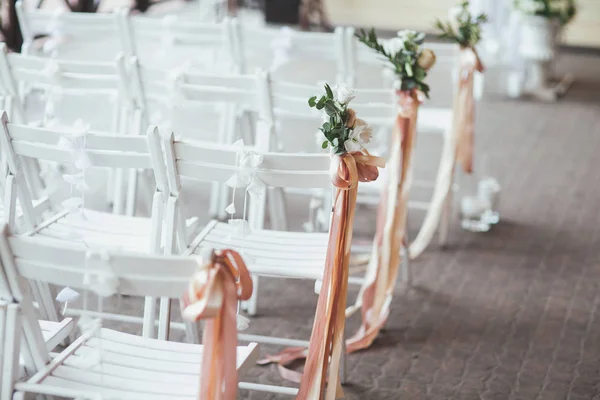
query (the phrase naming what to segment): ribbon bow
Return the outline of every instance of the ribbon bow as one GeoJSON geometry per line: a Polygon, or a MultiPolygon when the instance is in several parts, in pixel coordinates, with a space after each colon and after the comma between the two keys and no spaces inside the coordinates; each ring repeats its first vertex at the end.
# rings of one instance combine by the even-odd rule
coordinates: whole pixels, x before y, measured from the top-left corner
{"type": "Polygon", "coordinates": [[[78,197],[71,197],[63,202],[63,206],[72,212],[83,205],[83,193],[90,188],[85,181],[85,169],[91,165],[91,161],[86,152],[86,136],[89,130],[89,125],[84,124],[81,120],[77,120],[69,131],[68,130],[62,135],[57,144],[57,148],[68,151],[71,155],[72,163],[77,171],[71,174],[63,174],[63,179],[73,187],[77,189],[82,195],[78,197]]]}
{"type": "Polygon", "coordinates": [[[370,155],[365,148],[360,152],[347,153],[340,155],[333,155],[330,167],[330,173],[333,185],[342,190],[349,190],[355,188],[359,182],[368,182],[376,180],[379,175],[378,168],[385,168],[385,161],[383,158],[370,155]]]}
{"type": "Polygon", "coordinates": [[[199,395],[199,400],[232,400],[236,399],[237,385],[236,353],[237,341],[236,317],[238,300],[246,300],[250,298],[253,289],[251,277],[240,254],[232,250],[213,251],[209,262],[202,269],[195,273],[183,298],[184,307],[182,313],[183,318],[194,323],[201,319],[206,319],[203,336],[204,347],[200,388],[199,395]]]}
{"type": "Polygon", "coordinates": [[[266,190],[266,184],[258,178],[256,173],[263,160],[263,156],[251,150],[247,150],[244,146],[243,140],[241,139],[232,144],[238,148],[237,153],[237,169],[233,176],[226,181],[226,185],[232,188],[245,188],[249,195],[262,199],[264,197],[266,190]]]}

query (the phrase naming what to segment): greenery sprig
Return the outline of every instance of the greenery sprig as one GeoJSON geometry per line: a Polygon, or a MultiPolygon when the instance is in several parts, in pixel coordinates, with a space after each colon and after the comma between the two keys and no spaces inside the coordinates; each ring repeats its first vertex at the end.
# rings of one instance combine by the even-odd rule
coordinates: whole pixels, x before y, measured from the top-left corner
{"type": "Polygon", "coordinates": [[[439,19],[434,23],[435,28],[441,31],[440,38],[452,40],[457,43],[462,47],[469,47],[473,48],[481,39],[481,24],[487,22],[487,15],[482,13],[475,17],[473,17],[469,10],[469,1],[464,1],[449,10],[448,17],[448,21],[444,23],[439,19]]]}
{"type": "Polygon", "coordinates": [[[424,81],[427,75],[427,71],[435,64],[435,53],[429,49],[421,49],[426,34],[408,30],[398,32],[397,37],[385,40],[378,39],[374,29],[367,32],[362,30],[357,34],[357,38],[368,47],[376,51],[384,60],[389,61],[394,72],[399,81],[400,85],[399,89],[405,91],[417,89],[424,93],[428,98],[429,94],[429,87],[424,81]]]}
{"type": "Polygon", "coordinates": [[[364,121],[356,117],[356,113],[353,109],[348,107],[349,102],[355,97],[355,90],[349,88],[343,85],[336,87],[336,95],[329,85],[325,84],[325,94],[320,96],[313,96],[308,101],[309,106],[324,111],[324,122],[320,130],[326,139],[320,144],[324,150],[330,146],[335,154],[343,154],[349,152],[361,151],[364,147],[364,145],[370,142],[373,132],[371,127],[364,121]]]}
{"type": "Polygon", "coordinates": [[[513,4],[515,9],[525,14],[539,16],[551,19],[555,18],[559,20],[561,25],[565,25],[571,21],[575,16],[577,12],[577,9],[575,0],[513,0],[513,4]]]}

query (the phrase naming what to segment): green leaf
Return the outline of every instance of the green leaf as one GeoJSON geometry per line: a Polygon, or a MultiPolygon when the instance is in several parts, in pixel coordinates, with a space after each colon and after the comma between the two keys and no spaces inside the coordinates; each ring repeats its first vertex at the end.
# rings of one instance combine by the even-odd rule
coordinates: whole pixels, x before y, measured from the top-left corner
{"type": "Polygon", "coordinates": [[[422,80],[426,77],[426,73],[425,70],[418,66],[417,66],[414,72],[414,77],[417,81],[421,81],[422,80]]]}
{"type": "Polygon", "coordinates": [[[323,130],[328,131],[332,130],[331,129],[331,124],[329,122],[325,122],[323,125],[323,130]]]}
{"type": "Polygon", "coordinates": [[[317,96],[312,96],[314,97],[309,98],[308,103],[310,107],[315,107],[316,103],[316,100],[317,96]]]}
{"type": "Polygon", "coordinates": [[[333,99],[334,97],[331,87],[327,84],[325,84],[325,90],[329,98],[333,99]]]}
{"type": "Polygon", "coordinates": [[[338,111],[335,106],[329,103],[329,102],[324,105],[325,111],[329,116],[330,116],[334,115],[338,113],[338,111]]]}
{"type": "Polygon", "coordinates": [[[327,140],[323,141],[323,142],[321,146],[322,149],[326,149],[328,147],[328,143],[330,143],[327,140]]]}

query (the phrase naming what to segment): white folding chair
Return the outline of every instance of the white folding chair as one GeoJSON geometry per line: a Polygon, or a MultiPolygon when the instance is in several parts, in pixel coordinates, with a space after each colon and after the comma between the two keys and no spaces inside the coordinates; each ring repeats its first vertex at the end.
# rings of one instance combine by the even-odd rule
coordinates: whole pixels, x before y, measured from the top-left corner
{"type": "Polygon", "coordinates": [[[49,36],[40,53],[57,56],[63,59],[94,61],[110,61],[120,52],[124,50],[121,38],[120,23],[124,10],[109,14],[105,13],[89,13],[67,12],[59,9],[53,12],[28,7],[21,1],[17,1],[16,7],[20,28],[23,35],[23,48],[33,52],[33,43],[36,38],[42,36],[49,36]]]}
{"type": "Polygon", "coordinates": [[[234,54],[235,48],[231,34],[231,22],[228,18],[219,23],[203,23],[187,19],[179,18],[175,15],[168,15],[161,18],[155,18],[144,16],[133,16],[121,19],[124,43],[127,47],[128,54],[137,56],[143,65],[151,65],[156,68],[167,69],[173,68],[187,62],[197,69],[216,72],[238,72],[239,70],[235,63],[239,57],[234,54]]]}
{"type": "MultiPolygon", "coordinates": [[[[4,199],[6,220],[12,228],[15,223],[17,197],[22,208],[25,222],[30,230],[23,235],[48,237],[108,248],[125,249],[142,253],[156,253],[161,247],[161,238],[162,214],[167,186],[164,163],[152,164],[161,157],[160,141],[157,137],[158,132],[150,131],[147,136],[117,136],[109,134],[86,133],[80,142],[90,165],[80,173],[85,177],[90,168],[129,168],[149,170],[154,169],[156,188],[152,209],[152,218],[133,217],[91,210],[82,205],[75,210],[66,209],[47,219],[43,219],[33,208],[30,192],[21,172],[22,158],[29,157],[67,165],[73,162],[71,150],[61,145],[61,141],[69,138],[70,134],[63,131],[9,123],[5,112],[2,116],[2,130],[0,134],[0,143],[6,156],[8,167],[7,187],[4,199]],[[150,153],[156,153],[153,158],[150,153]]],[[[152,299],[147,299],[146,320],[139,319],[135,322],[144,322],[144,334],[151,337],[154,326],[152,299]]],[[[55,310],[53,299],[47,294],[40,299],[40,305],[49,313],[55,310]]],[[[119,319],[119,315],[109,315],[105,318],[119,319]]],[[[41,288],[42,293],[48,293],[47,289],[41,288]]],[[[121,319],[131,323],[131,318],[121,319]]]]}
{"type": "MultiPolygon", "coordinates": [[[[242,136],[247,143],[255,142],[262,148],[269,148],[273,126],[268,90],[268,74],[261,72],[251,75],[211,74],[193,71],[166,71],[138,66],[144,95],[149,115],[154,116],[158,113],[160,118],[153,120],[165,131],[175,132],[180,136],[190,139],[229,144],[242,136]],[[251,117],[247,119],[237,118],[245,115],[251,117]]],[[[229,200],[229,190],[222,185],[212,184],[210,205],[208,216],[226,219],[225,209],[229,200]]],[[[198,215],[198,209],[184,211],[186,216],[198,215]]]]}
{"type": "MultiPolygon", "coordinates": [[[[286,232],[260,229],[264,216],[264,203],[262,199],[250,196],[248,211],[248,223],[251,230],[240,237],[235,224],[213,221],[209,222],[196,238],[189,244],[181,240],[182,233],[179,228],[178,205],[185,193],[181,188],[181,180],[186,178],[198,181],[209,181],[226,182],[238,169],[236,162],[240,149],[234,146],[229,146],[185,140],[171,135],[165,142],[165,146],[170,195],[166,213],[165,231],[167,237],[166,250],[179,251],[185,254],[197,253],[204,247],[221,248],[225,247],[237,249],[246,257],[250,272],[254,275],[265,275],[286,278],[312,279],[320,280],[323,272],[328,233],[286,232]]],[[[253,173],[255,178],[269,187],[293,187],[307,190],[311,188],[331,189],[329,174],[329,156],[325,154],[289,154],[260,152],[256,148],[248,147],[244,151],[256,151],[264,157],[262,163],[253,173]]],[[[256,310],[255,297],[247,307],[251,316],[256,310]]],[[[168,305],[163,305],[160,311],[168,312],[168,305]]],[[[163,322],[168,321],[168,317],[163,317],[163,322]]]]}
{"type": "MultiPolygon", "coordinates": [[[[23,123],[34,122],[39,125],[47,125],[67,127],[79,120],[95,131],[118,132],[122,134],[143,134],[148,126],[147,117],[140,106],[141,100],[139,93],[131,89],[131,83],[137,83],[137,70],[128,71],[123,56],[119,54],[114,62],[94,62],[72,61],[0,52],[1,89],[8,102],[8,110],[11,121],[23,123]],[[35,108],[39,99],[43,100],[43,115],[35,115],[30,110],[35,108]]],[[[105,183],[108,187],[107,191],[102,184],[97,185],[97,190],[108,193],[108,203],[113,205],[113,211],[117,214],[133,215],[135,210],[136,195],[135,188],[135,171],[131,172],[127,184],[122,169],[110,171],[109,179],[104,175],[98,176],[95,181],[105,183]]],[[[34,172],[30,172],[27,180],[37,185],[35,192],[41,192],[42,185],[34,172]]],[[[145,199],[149,205],[151,199],[145,199]]]]}
{"type": "MultiPolygon", "coordinates": [[[[30,292],[25,279],[38,279],[50,284],[68,285],[74,288],[85,289],[87,276],[104,273],[109,269],[117,281],[116,288],[117,293],[136,296],[166,296],[177,299],[186,291],[191,277],[200,267],[196,258],[114,252],[106,251],[106,264],[89,263],[86,258],[94,250],[82,245],[40,237],[12,236],[5,225],[0,236],[0,252],[3,272],[0,276],[0,281],[8,284],[13,294],[14,304],[9,305],[10,336],[5,340],[15,352],[20,337],[23,345],[21,349],[28,377],[18,381],[15,373],[3,376],[2,394],[6,394],[2,399],[25,398],[26,393],[73,398],[107,398],[156,400],[197,398],[200,370],[203,352],[203,345],[168,342],[141,337],[103,328],[85,332],[63,351],[50,357],[42,339],[42,333],[35,319],[30,292]],[[86,367],[82,365],[95,354],[99,354],[97,362],[86,367]],[[1,278],[6,275],[7,281],[1,278]]],[[[253,365],[258,355],[258,345],[237,346],[237,369],[240,377],[253,365]]]]}

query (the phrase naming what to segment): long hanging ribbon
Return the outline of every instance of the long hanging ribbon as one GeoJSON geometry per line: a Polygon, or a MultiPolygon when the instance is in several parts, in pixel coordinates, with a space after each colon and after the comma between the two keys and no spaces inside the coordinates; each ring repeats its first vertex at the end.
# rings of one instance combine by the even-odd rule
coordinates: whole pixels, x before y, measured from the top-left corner
{"type": "Polygon", "coordinates": [[[358,152],[333,157],[330,170],[333,184],[336,188],[336,192],[325,267],[322,286],[319,296],[306,363],[297,399],[315,400],[340,398],[343,394],[339,380],[339,364],[343,347],[348,276],[348,270],[358,183],[376,180],[379,174],[377,167],[385,166],[383,159],[358,152]]]}
{"type": "Polygon", "coordinates": [[[204,347],[201,378],[198,400],[232,400],[236,398],[238,382],[236,364],[237,333],[236,322],[238,300],[246,300],[250,298],[253,289],[251,277],[241,256],[233,250],[213,251],[208,267],[196,273],[191,280],[188,291],[183,297],[184,306],[182,314],[186,320],[194,322],[206,318],[203,335],[203,343],[204,347]]]}
{"type": "Polygon", "coordinates": [[[471,173],[473,169],[474,131],[475,105],[473,93],[474,71],[484,72],[484,67],[476,51],[468,46],[460,49],[460,65],[457,90],[455,94],[453,109],[453,121],[451,131],[446,133],[442,155],[439,165],[433,197],[422,226],[417,236],[411,245],[409,250],[410,258],[414,259],[420,255],[429,244],[438,227],[441,215],[451,190],[456,162],[460,163],[464,172],[471,173]]]}
{"type": "Polygon", "coordinates": [[[332,182],[336,189],[333,213],[322,285],[319,296],[309,349],[296,347],[288,348],[276,355],[267,357],[258,364],[277,363],[281,376],[285,379],[301,383],[297,399],[306,400],[329,400],[343,396],[338,373],[341,354],[343,348],[349,260],[358,182],[368,182],[376,180],[379,174],[378,169],[386,166],[383,158],[371,156],[365,151],[356,152],[333,156],[330,169],[332,182]],[[292,361],[306,358],[304,374],[286,368],[292,361]]]}
{"type": "Polygon", "coordinates": [[[378,210],[376,232],[370,260],[363,285],[353,309],[361,308],[362,324],[358,332],[346,342],[348,353],[369,347],[388,318],[390,304],[400,262],[400,251],[402,244],[406,242],[406,225],[408,197],[412,179],[412,153],[416,136],[416,125],[419,102],[418,91],[398,91],[399,110],[393,134],[389,164],[392,168],[388,172],[387,182],[378,210]]]}

